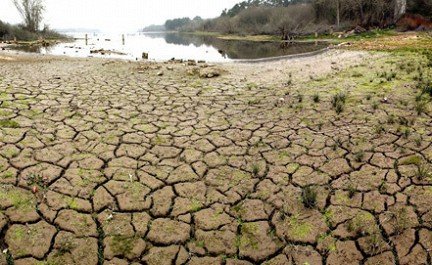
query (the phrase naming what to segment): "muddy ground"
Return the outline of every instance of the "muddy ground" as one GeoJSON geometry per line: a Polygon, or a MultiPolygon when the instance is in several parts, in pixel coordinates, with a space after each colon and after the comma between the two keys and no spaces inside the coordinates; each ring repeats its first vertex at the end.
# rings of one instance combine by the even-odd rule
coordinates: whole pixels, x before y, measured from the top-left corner
{"type": "Polygon", "coordinates": [[[114,264],[335,264],[431,264],[432,234],[432,143],[430,97],[421,91],[423,81],[432,74],[427,56],[414,52],[392,53],[332,50],[314,57],[257,64],[189,65],[182,63],[135,63],[97,59],[79,59],[0,54],[0,242],[1,246],[0,264],[114,264]],[[213,78],[199,78],[198,72],[216,68],[223,75],[213,78]]]}

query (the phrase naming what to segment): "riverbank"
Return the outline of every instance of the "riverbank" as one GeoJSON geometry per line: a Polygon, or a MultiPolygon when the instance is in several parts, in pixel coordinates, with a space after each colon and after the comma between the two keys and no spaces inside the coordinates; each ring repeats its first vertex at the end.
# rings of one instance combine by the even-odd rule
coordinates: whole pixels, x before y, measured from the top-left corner
{"type": "MultiPolygon", "coordinates": [[[[431,48],[428,44],[430,40],[430,33],[426,32],[399,32],[393,29],[378,29],[362,32],[363,33],[336,32],[333,34],[307,35],[294,37],[296,38],[292,42],[326,42],[334,44],[338,44],[347,42],[356,43],[358,48],[364,48],[370,50],[371,48],[364,47],[364,43],[376,42],[389,43],[394,40],[398,41],[407,37],[417,36],[420,40],[420,41],[415,40],[410,43],[406,43],[407,46],[417,48],[419,44],[422,48],[431,48]]],[[[215,32],[180,32],[186,34],[202,36],[210,36],[225,40],[249,41],[264,42],[262,41],[274,42],[278,42],[282,41],[281,37],[276,35],[244,35],[244,36],[232,34],[223,34],[215,32]]],[[[376,45],[371,45],[372,49],[382,49],[376,45]]],[[[394,46],[403,46],[399,43],[395,43],[394,46]]]]}
{"type": "MultiPolygon", "coordinates": [[[[379,29],[377,30],[372,30],[359,33],[336,32],[333,34],[321,34],[317,35],[313,34],[308,35],[296,36],[295,37],[294,41],[306,42],[325,41],[333,43],[340,43],[346,41],[360,41],[370,39],[382,38],[399,35],[404,35],[405,33],[396,31],[392,29],[379,29]]],[[[203,32],[199,31],[193,32],[185,32],[167,31],[167,33],[178,33],[201,36],[209,36],[214,37],[225,40],[250,41],[255,41],[260,42],[264,41],[275,42],[283,41],[280,35],[248,35],[226,34],[221,33],[217,32],[203,32]]]]}
{"type": "Polygon", "coordinates": [[[423,51],[379,49],[383,42],[398,46],[422,44],[422,38],[364,42],[366,50],[358,43],[345,45],[316,56],[253,64],[226,63],[222,64],[192,63],[175,61],[159,63],[90,58],[84,59],[0,51],[0,248],[0,264],[160,264],[305,264],[426,264],[431,260],[432,224],[432,177],[431,92],[425,84],[432,78],[432,57],[423,51]]]}

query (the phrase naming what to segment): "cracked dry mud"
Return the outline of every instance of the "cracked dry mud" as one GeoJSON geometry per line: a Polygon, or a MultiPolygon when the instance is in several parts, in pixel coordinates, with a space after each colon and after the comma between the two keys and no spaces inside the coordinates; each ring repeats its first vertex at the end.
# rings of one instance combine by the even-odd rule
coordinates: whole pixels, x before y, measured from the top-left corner
{"type": "Polygon", "coordinates": [[[431,264],[432,232],[432,177],[420,178],[418,170],[432,160],[431,114],[418,115],[413,107],[416,93],[413,71],[404,71],[412,61],[415,67],[424,65],[424,58],[411,54],[400,56],[386,54],[342,51],[331,51],[315,57],[273,63],[217,65],[227,71],[220,77],[208,80],[186,74],[191,67],[180,64],[131,63],[118,61],[17,56],[14,60],[0,62],[0,240],[3,253],[0,257],[0,264],[111,264],[231,264],[431,264]],[[342,113],[337,115],[330,102],[337,91],[347,92],[347,103],[342,113]],[[397,77],[386,81],[377,75],[383,71],[397,71],[397,77]],[[307,205],[305,195],[308,188],[317,198],[307,205]],[[387,96],[388,102],[380,103],[387,96]]]}

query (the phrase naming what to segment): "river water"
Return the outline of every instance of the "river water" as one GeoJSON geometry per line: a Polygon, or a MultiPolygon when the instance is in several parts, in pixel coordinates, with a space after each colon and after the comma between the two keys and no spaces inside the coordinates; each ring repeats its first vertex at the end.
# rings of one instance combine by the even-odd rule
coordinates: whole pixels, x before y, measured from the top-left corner
{"type": "Polygon", "coordinates": [[[87,42],[85,39],[85,33],[71,33],[69,35],[75,38],[73,42],[61,43],[47,47],[21,47],[15,48],[30,52],[34,52],[53,55],[63,55],[75,57],[99,57],[118,58],[132,60],[141,60],[143,52],[148,53],[150,60],[161,61],[169,60],[173,58],[182,59],[204,60],[210,62],[227,62],[239,59],[257,59],[289,55],[305,53],[319,50],[324,48],[328,45],[324,43],[294,43],[288,44],[280,42],[263,42],[231,40],[224,40],[211,36],[206,36],[183,33],[155,33],[115,34],[87,33],[87,42]],[[114,52],[92,53],[91,51],[102,50],[114,52]]]}

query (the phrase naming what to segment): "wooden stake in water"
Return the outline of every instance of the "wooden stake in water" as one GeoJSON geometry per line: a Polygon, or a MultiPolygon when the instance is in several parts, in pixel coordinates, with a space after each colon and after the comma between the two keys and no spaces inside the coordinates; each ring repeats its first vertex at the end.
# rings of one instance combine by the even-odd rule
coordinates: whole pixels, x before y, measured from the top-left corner
{"type": "Polygon", "coordinates": [[[87,47],[88,43],[88,34],[85,34],[85,44],[87,47]]]}
{"type": "Polygon", "coordinates": [[[125,36],[126,35],[122,34],[122,44],[125,45],[125,36]]]}

